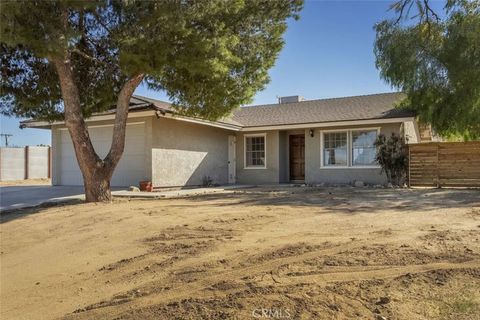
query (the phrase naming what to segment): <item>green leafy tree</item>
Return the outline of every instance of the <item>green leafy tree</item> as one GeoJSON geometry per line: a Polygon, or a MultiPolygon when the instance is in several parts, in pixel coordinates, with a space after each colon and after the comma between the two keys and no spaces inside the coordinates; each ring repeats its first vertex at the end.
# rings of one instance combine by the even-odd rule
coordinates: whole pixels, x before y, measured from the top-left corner
{"type": "Polygon", "coordinates": [[[1,1],[0,6],[1,58],[0,113],[45,120],[64,120],[72,139],[78,163],[83,176],[87,201],[107,201],[111,199],[110,180],[124,149],[125,131],[130,99],[134,91],[142,82],[152,89],[165,90],[179,113],[210,119],[216,119],[227,114],[240,105],[249,102],[257,91],[263,88],[269,80],[268,69],[272,67],[283,45],[282,36],[286,29],[288,17],[297,18],[302,6],[302,0],[260,0],[150,1],[108,1],[1,1]],[[85,120],[94,113],[103,111],[116,105],[116,111],[111,148],[104,160],[99,157],[92,146],[85,120]]]}
{"type": "Polygon", "coordinates": [[[480,137],[480,1],[452,0],[447,1],[442,12],[435,12],[430,5],[430,0],[401,0],[391,5],[397,15],[396,19],[382,21],[376,25],[376,37],[375,46],[376,64],[380,71],[381,77],[393,86],[405,92],[407,97],[400,105],[416,111],[420,121],[429,123],[436,132],[445,136],[459,135],[472,139],[480,137]]]}
{"type": "Polygon", "coordinates": [[[377,148],[376,161],[381,167],[383,172],[386,174],[388,182],[395,186],[400,186],[404,184],[406,180],[406,174],[408,166],[408,150],[404,139],[398,135],[393,133],[389,138],[382,134],[378,136],[374,144],[377,148]]]}

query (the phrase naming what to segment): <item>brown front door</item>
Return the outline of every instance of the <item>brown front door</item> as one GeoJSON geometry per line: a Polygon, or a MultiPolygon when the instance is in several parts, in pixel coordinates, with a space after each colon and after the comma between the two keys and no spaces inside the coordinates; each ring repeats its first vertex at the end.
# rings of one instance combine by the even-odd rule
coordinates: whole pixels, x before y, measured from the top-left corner
{"type": "Polygon", "coordinates": [[[290,180],[305,180],[305,135],[289,135],[289,154],[290,180]]]}

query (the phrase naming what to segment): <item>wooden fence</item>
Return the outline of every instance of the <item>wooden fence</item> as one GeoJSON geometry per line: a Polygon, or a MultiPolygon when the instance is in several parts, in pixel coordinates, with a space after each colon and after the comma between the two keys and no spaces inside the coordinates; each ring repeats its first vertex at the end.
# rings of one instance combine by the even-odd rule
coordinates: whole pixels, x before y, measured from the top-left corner
{"type": "Polygon", "coordinates": [[[408,177],[410,186],[451,187],[480,187],[480,141],[473,141],[469,142],[436,142],[413,144],[409,145],[409,168],[408,177]]]}

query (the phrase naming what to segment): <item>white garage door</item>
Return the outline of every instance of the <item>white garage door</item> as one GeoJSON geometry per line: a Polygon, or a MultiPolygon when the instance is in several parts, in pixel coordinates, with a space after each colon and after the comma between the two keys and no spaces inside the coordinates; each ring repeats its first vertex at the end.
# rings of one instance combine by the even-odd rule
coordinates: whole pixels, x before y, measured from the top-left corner
{"type": "MultiPolygon", "coordinates": [[[[143,123],[127,124],[125,148],[121,159],[115,170],[111,183],[112,186],[121,186],[138,185],[138,182],[145,179],[145,124],[143,123]]],[[[61,142],[60,147],[60,185],[83,185],[83,179],[78,166],[70,136],[67,130],[61,130],[60,138],[61,142]]],[[[98,155],[103,158],[107,155],[111,145],[113,126],[101,126],[97,127],[89,127],[90,138],[98,155]]]]}

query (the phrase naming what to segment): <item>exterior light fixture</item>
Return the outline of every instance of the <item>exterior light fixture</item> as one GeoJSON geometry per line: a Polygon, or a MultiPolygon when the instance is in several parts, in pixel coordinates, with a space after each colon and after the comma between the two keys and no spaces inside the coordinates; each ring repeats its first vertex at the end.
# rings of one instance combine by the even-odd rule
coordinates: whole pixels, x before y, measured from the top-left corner
{"type": "Polygon", "coordinates": [[[314,137],[314,130],[312,129],[309,130],[310,137],[314,137]]]}

